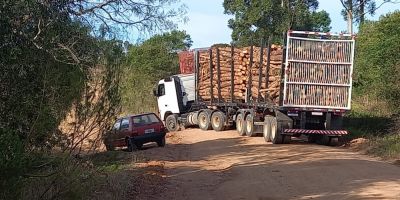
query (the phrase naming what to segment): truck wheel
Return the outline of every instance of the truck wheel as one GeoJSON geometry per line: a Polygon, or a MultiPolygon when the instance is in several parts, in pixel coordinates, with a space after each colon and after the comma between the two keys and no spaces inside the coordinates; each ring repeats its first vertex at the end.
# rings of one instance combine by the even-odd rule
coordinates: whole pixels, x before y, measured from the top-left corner
{"type": "Polygon", "coordinates": [[[308,138],[308,142],[311,143],[315,143],[318,139],[318,135],[310,134],[306,137],[308,138]]]}
{"type": "Polygon", "coordinates": [[[270,139],[273,144],[282,144],[283,142],[284,137],[281,133],[281,128],[278,123],[276,117],[272,117],[270,121],[271,125],[270,131],[271,129],[270,135],[270,139]]]}
{"type": "Polygon", "coordinates": [[[167,129],[169,132],[173,132],[178,131],[179,127],[179,125],[177,121],[177,116],[173,114],[169,115],[166,119],[166,125],[167,129]]]}
{"type": "Polygon", "coordinates": [[[237,115],[236,122],[236,128],[240,136],[244,136],[246,134],[245,131],[245,123],[244,118],[242,113],[240,113],[237,115]]]}
{"type": "Polygon", "coordinates": [[[327,147],[330,143],[330,137],[326,135],[323,135],[319,137],[318,138],[316,141],[317,144],[322,145],[327,145],[327,147]]]}
{"type": "Polygon", "coordinates": [[[254,123],[253,116],[252,114],[248,114],[246,117],[245,128],[246,135],[249,137],[253,137],[257,135],[254,132],[254,123]]]}
{"type": "Polygon", "coordinates": [[[330,141],[329,145],[332,146],[338,146],[339,144],[339,137],[330,137],[330,141]]]}
{"type": "Polygon", "coordinates": [[[216,131],[223,131],[225,127],[225,117],[224,113],[221,112],[221,111],[217,111],[213,113],[211,117],[211,122],[212,128],[216,131]]]}
{"type": "Polygon", "coordinates": [[[206,131],[206,130],[210,130],[212,128],[211,126],[210,119],[209,115],[205,112],[201,112],[198,116],[198,120],[200,129],[206,131]]]}
{"type": "Polygon", "coordinates": [[[281,143],[285,144],[289,144],[291,141],[291,137],[293,136],[289,135],[283,135],[283,142],[281,143]]]}
{"type": "Polygon", "coordinates": [[[263,127],[263,137],[265,141],[265,142],[269,142],[271,141],[270,136],[271,138],[270,134],[271,130],[270,131],[271,127],[271,118],[273,117],[269,116],[265,116],[264,120],[265,124],[263,127]]]}

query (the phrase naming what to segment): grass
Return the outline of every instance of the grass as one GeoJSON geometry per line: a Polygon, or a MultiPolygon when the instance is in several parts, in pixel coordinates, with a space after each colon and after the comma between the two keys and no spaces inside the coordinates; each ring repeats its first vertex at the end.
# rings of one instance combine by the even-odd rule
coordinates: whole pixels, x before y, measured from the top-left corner
{"type": "Polygon", "coordinates": [[[140,154],[122,151],[114,151],[110,152],[102,152],[78,158],[72,157],[68,155],[61,155],[51,154],[46,157],[41,158],[42,162],[37,165],[42,167],[30,171],[28,175],[20,180],[23,182],[20,196],[19,194],[17,199],[102,199],[99,195],[100,191],[102,196],[104,192],[110,192],[120,194],[124,193],[124,188],[120,187],[126,178],[126,174],[135,170],[135,163],[144,159],[140,154]]]}
{"type": "Polygon", "coordinates": [[[370,141],[370,148],[368,149],[368,153],[379,156],[380,157],[390,159],[400,159],[400,135],[396,134],[397,135],[386,135],[382,137],[376,137],[370,141]]]}
{"type": "Polygon", "coordinates": [[[389,109],[386,104],[380,101],[368,101],[364,99],[356,99],[353,103],[353,109],[349,115],[344,119],[344,127],[351,133],[344,140],[350,141],[357,138],[364,138],[368,139],[368,143],[365,146],[367,153],[387,159],[400,159],[400,117],[395,117],[394,113],[389,109]]]}

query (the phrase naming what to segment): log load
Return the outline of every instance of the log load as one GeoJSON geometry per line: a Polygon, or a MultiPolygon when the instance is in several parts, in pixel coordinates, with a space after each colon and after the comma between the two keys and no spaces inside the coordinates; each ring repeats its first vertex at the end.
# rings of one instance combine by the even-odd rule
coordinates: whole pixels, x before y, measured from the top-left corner
{"type": "Polygon", "coordinates": [[[233,94],[235,102],[241,102],[245,101],[246,93],[250,86],[250,90],[249,92],[251,99],[256,100],[260,92],[261,96],[260,99],[277,104],[279,100],[281,76],[282,58],[283,51],[281,46],[277,45],[272,45],[271,48],[269,69],[267,73],[268,56],[267,53],[267,48],[263,48],[261,75],[261,81],[260,78],[260,71],[261,47],[253,47],[253,57],[251,63],[251,47],[238,48],[234,48],[232,53],[231,47],[215,47],[211,48],[211,60],[210,57],[210,51],[199,51],[199,80],[198,91],[201,98],[206,101],[211,100],[211,92],[214,99],[218,100],[218,87],[220,87],[221,100],[227,102],[231,102],[231,65],[233,60],[233,94]],[[218,60],[219,62],[219,76],[218,73],[218,60]],[[212,72],[211,74],[210,63],[212,67],[212,72]],[[266,80],[268,76],[268,84],[266,80]],[[261,82],[260,88],[258,87],[261,82]]]}

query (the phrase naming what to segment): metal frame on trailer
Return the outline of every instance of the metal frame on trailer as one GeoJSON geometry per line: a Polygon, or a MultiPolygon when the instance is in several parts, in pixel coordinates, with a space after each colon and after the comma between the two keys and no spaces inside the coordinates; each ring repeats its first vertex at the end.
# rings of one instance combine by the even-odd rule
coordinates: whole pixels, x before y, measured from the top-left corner
{"type": "MultiPolygon", "coordinates": [[[[282,106],[285,108],[316,108],[327,109],[346,110],[350,110],[351,106],[352,79],[354,58],[355,36],[348,34],[342,34],[322,33],[318,32],[296,31],[290,31],[287,33],[286,52],[286,59],[284,69],[284,78],[283,97],[282,106]],[[305,88],[309,86],[333,86],[337,88],[343,87],[347,87],[347,99],[346,106],[329,106],[314,104],[309,105],[288,103],[288,85],[303,85],[305,88]],[[347,84],[315,82],[289,81],[288,78],[289,71],[289,67],[291,63],[301,63],[302,66],[313,66],[313,64],[322,64],[329,65],[344,66],[348,65],[350,68],[348,76],[348,82],[347,84]],[[346,51],[351,51],[350,59],[345,62],[328,61],[324,61],[324,56],[335,56],[335,52],[328,52],[321,55],[311,54],[309,55],[315,59],[306,60],[308,59],[292,59],[291,56],[292,41],[316,42],[321,43],[329,42],[338,44],[341,43],[345,44],[346,51]],[[309,36],[320,36],[339,37],[339,39],[323,39],[307,38],[292,36],[292,34],[299,34],[309,36]],[[317,58],[322,58],[321,60],[317,60],[317,58]],[[350,37],[352,39],[345,39],[350,37]]],[[[303,58],[307,58],[308,57],[303,55],[303,58]]]]}

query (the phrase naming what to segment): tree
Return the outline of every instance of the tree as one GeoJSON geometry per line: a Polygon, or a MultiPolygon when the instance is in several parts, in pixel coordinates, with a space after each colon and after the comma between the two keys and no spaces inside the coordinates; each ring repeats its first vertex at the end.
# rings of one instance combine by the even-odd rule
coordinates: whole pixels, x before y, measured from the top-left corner
{"type": "Polygon", "coordinates": [[[355,23],[360,25],[364,23],[365,21],[365,17],[367,14],[372,15],[374,15],[376,11],[377,10],[383,5],[386,3],[399,3],[398,1],[394,0],[384,0],[378,5],[375,0],[340,0],[341,4],[342,4],[343,8],[341,12],[343,16],[345,21],[347,21],[347,26],[348,32],[352,34],[353,32],[353,24],[355,23]]]}
{"type": "Polygon", "coordinates": [[[257,39],[269,36],[281,37],[282,32],[289,30],[322,31],[329,31],[331,21],[327,12],[323,11],[317,11],[318,5],[318,0],[299,1],[295,0],[265,0],[243,1],[224,0],[223,6],[225,10],[225,14],[234,15],[234,18],[229,20],[228,25],[233,31],[232,36],[233,41],[238,42],[245,45],[250,44],[252,39],[257,39]]]}
{"type": "Polygon", "coordinates": [[[158,80],[167,76],[179,73],[179,65],[178,52],[189,49],[192,44],[190,36],[183,31],[175,31],[154,36],[147,40],[135,45],[132,45],[129,49],[127,57],[127,66],[123,73],[124,77],[122,92],[123,93],[122,97],[124,110],[135,113],[135,112],[156,111],[155,100],[152,93],[152,90],[158,80]]]}
{"type": "MultiPolygon", "coordinates": [[[[143,34],[174,27],[173,18],[181,16],[178,9],[170,9],[177,0],[66,0],[62,1],[44,0],[5,0],[0,3],[0,37],[1,41],[0,50],[0,175],[0,199],[17,199],[6,194],[16,192],[13,183],[22,177],[30,168],[30,157],[48,151],[64,142],[72,149],[80,149],[81,145],[70,144],[76,138],[86,137],[88,132],[95,130],[99,133],[106,129],[118,113],[120,104],[119,81],[121,65],[125,58],[122,42],[116,39],[115,30],[122,27],[130,27],[138,29],[143,34]],[[60,123],[72,109],[75,114],[75,119],[71,124],[80,124],[71,129],[71,138],[65,139],[59,127],[60,123]]],[[[53,169],[45,170],[34,168],[41,172],[50,171],[53,169]]],[[[46,166],[41,163],[36,163],[37,166],[46,166]]],[[[79,138],[78,143],[83,142],[79,138]]]]}
{"type": "Polygon", "coordinates": [[[356,95],[360,95],[384,102],[390,105],[390,109],[395,113],[400,113],[400,79],[398,75],[400,72],[400,58],[398,55],[398,51],[400,48],[400,39],[399,35],[400,31],[400,12],[397,12],[381,17],[379,21],[375,22],[366,22],[361,28],[357,40],[357,50],[355,68],[356,79],[355,80],[356,95]]]}

